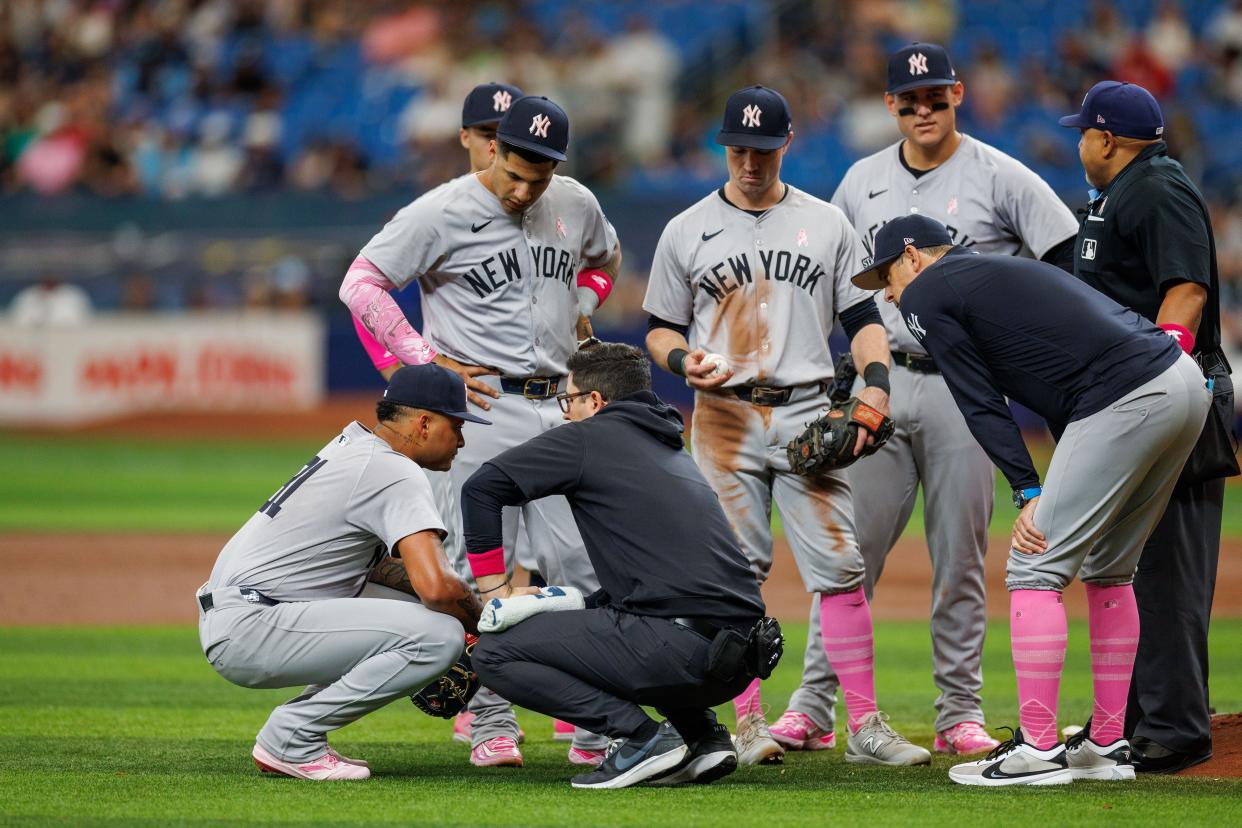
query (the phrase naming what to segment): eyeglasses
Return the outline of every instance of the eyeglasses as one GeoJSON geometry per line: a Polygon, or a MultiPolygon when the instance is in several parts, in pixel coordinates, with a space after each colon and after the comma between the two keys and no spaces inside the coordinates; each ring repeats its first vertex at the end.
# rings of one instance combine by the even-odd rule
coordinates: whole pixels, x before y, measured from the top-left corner
{"type": "Polygon", "coordinates": [[[570,401],[575,398],[589,395],[593,392],[589,390],[587,391],[581,391],[572,393],[568,392],[563,392],[557,395],[556,398],[563,413],[569,413],[570,401]]]}

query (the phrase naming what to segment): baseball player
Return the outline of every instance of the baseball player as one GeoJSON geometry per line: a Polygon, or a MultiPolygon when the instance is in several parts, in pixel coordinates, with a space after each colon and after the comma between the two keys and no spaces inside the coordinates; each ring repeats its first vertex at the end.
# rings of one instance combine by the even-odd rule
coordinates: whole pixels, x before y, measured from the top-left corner
{"type": "Polygon", "coordinates": [[[245,687],[272,688],[310,684],[305,693],[275,709],[259,733],[252,754],[260,770],[311,780],[357,780],[371,775],[366,761],[346,758],[327,745],[327,734],[423,687],[447,670],[463,651],[464,629],[476,631],[480,601],[451,568],[441,546],[445,526],[433,503],[424,468],[447,470],[462,444],[463,420],[487,426],[487,421],[467,412],[464,383],[453,373],[436,365],[406,367],[394,375],[376,411],[379,425],[373,430],[352,422],[261,506],[223,548],[207,583],[198,591],[200,642],[209,662],[225,679],[245,687]],[[360,596],[379,562],[393,562],[388,553],[399,554],[402,566],[394,584],[417,593],[422,604],[360,596]]]}
{"type": "MultiPolygon", "coordinates": [[[[994,497],[994,467],[969,432],[935,364],[907,330],[894,309],[884,304],[881,311],[892,348],[895,434],[875,456],[848,469],[855,507],[855,523],[866,570],[865,585],[869,598],[890,551],[910,519],[920,484],[923,490],[926,534],[933,571],[931,617],[933,676],[938,689],[935,750],[966,755],[992,749],[998,743],[983,729],[981,656],[986,622],[983,562],[994,497]]],[[[889,56],[886,101],[903,137],[899,142],[852,165],[832,198],[870,248],[876,232],[891,217],[904,214],[930,215],[946,224],[955,242],[979,251],[1034,256],[1071,270],[1077,221],[1046,183],[1014,159],[956,130],[956,112],[965,92],[943,47],[916,42],[889,56]]],[[[802,684],[771,731],[776,740],[790,749],[826,749],[835,745],[832,713],[837,685],[818,639],[818,603],[813,602],[802,684]]]]}
{"type": "MultiPolygon", "coordinates": [[[[512,103],[524,95],[519,87],[509,84],[490,82],[475,86],[464,100],[459,138],[463,148],[467,151],[471,173],[480,173],[491,165],[490,147],[495,138],[497,125],[512,103]]],[[[402,363],[377,341],[375,337],[357,317],[353,315],[354,326],[361,344],[376,368],[387,381],[402,363]]],[[[438,499],[442,493],[451,496],[451,489],[448,485],[437,487],[433,484],[438,499]]],[[[450,500],[442,504],[441,513],[451,513],[450,500]]],[[[450,534],[454,534],[455,527],[449,527],[450,534]]]]}
{"type": "MultiPolygon", "coordinates": [[[[487,459],[561,422],[555,395],[564,388],[565,361],[575,349],[584,309],[578,293],[590,293],[597,302],[605,299],[620,266],[620,246],[595,197],[575,180],[554,174],[557,163],[565,158],[569,126],[564,110],[546,98],[529,96],[514,101],[499,123],[490,167],[438,186],[401,210],[363,249],[346,275],[339,295],[383,346],[406,365],[435,361],[458,373],[467,383],[470,402],[494,412],[495,427],[485,430],[466,424],[467,445],[450,473],[454,502],[464,480],[487,459]],[[426,338],[411,327],[388,293],[415,281],[420,285],[426,338]]],[[[593,591],[599,586],[564,497],[553,497],[522,505],[523,538],[540,571],[548,581],[593,591]]],[[[485,690],[471,702],[471,761],[477,765],[521,765],[517,722],[508,703],[485,690]]],[[[569,758],[580,765],[600,762],[606,745],[601,736],[591,743],[577,737],[569,758]]],[[[446,539],[446,553],[463,578],[469,575],[460,535],[446,539]]],[[[506,549],[517,547],[518,509],[507,509],[505,524],[506,549]]],[[[457,507],[447,522],[460,526],[457,507]]]]}
{"type": "MultiPolygon", "coordinates": [[[[848,282],[864,252],[842,211],[780,181],[780,166],[793,134],[788,106],[780,93],[757,85],[732,94],[716,141],[727,147],[728,183],[670,221],[661,236],[653,262],[644,307],[650,316],[647,346],[657,364],[685,378],[696,391],[692,438],[695,459],[720,497],[725,511],[759,580],[765,580],[772,564],[771,503],[776,501],[807,591],[821,593],[823,644],[842,677],[849,720],[848,761],[901,765],[927,763],[931,756],[890,729],[875,702],[871,615],[863,589],[863,564],[855,538],[850,488],[840,470],[812,479],[791,473],[784,447],[826,405],[825,386],[834,373],[827,342],[835,317],[841,321],[866,382],[858,398],[883,412],[888,408],[888,342],[873,298],[848,282]]],[[[739,761],[746,764],[783,762],[783,750],[769,735],[756,680],[736,700],[739,761]]]]}
{"type": "Polygon", "coordinates": [[[974,253],[954,243],[945,226],[925,216],[905,215],[891,220],[875,237],[873,262],[853,280],[865,289],[885,288],[886,299],[898,307],[909,330],[936,361],[972,433],[1011,484],[1020,514],[1014,526],[1008,563],[1012,652],[1017,679],[1020,728],[986,758],[952,767],[949,778],[961,784],[987,786],[1062,784],[1077,779],[1134,780],[1134,768],[1123,730],[1131,672],[1138,644],[1139,621],[1132,583],[1142,547],[1156,525],[1205,421],[1212,397],[1196,362],[1156,325],[1046,263],[1002,255],[974,253]],[[1058,742],[1057,698],[1068,633],[1061,592],[1078,574],[1086,585],[1094,695],[1092,726],[1065,745],[1058,742]],[[1019,402],[1044,417],[1059,440],[1042,486],[1005,398],[1019,402]]]}

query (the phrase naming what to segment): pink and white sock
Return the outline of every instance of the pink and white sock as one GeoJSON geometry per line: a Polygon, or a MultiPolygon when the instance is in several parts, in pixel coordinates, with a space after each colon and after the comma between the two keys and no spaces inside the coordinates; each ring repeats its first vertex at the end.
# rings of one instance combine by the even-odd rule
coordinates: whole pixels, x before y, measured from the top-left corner
{"type": "Polygon", "coordinates": [[[852,592],[833,594],[822,594],[820,598],[820,618],[822,638],[828,661],[837,675],[845,701],[850,731],[856,730],[859,721],[868,714],[877,711],[874,674],[874,644],[872,618],[864,591],[861,586],[852,592]]]}
{"type": "Polygon", "coordinates": [[[761,681],[757,677],[748,685],[746,689],[733,700],[736,716],[739,721],[749,715],[756,713],[762,713],[761,690],[761,681]]]}
{"type": "Polygon", "coordinates": [[[1139,639],[1140,622],[1132,585],[1102,586],[1087,584],[1091,659],[1095,701],[1091,726],[1091,737],[1097,744],[1106,745],[1122,737],[1131,676],[1139,639]]]}
{"type": "Polygon", "coordinates": [[[1059,687],[1064,664],[1067,636],[1067,622],[1061,593],[1053,590],[1015,590],[1010,593],[1011,607],[1011,644],[1017,681],[1020,726],[1026,742],[1041,750],[1052,747],[1059,741],[1056,717],[1059,687]]]}

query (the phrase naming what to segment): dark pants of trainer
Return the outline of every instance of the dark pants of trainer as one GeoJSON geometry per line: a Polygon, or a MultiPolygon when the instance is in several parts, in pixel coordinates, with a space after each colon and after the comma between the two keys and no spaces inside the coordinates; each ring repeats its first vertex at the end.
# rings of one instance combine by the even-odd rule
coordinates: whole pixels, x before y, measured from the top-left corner
{"type": "MultiPolygon", "coordinates": [[[[1208,693],[1208,633],[1219,555],[1225,479],[1176,488],[1164,515],[1143,549],[1134,584],[1141,629],[1127,712],[1127,736],[1143,736],[1171,750],[1190,755],[1202,755],[1212,750],[1208,693]]],[[[1233,386],[1224,370],[1212,373],[1215,378],[1213,405],[1221,408],[1227,424],[1233,422],[1233,386]]]]}
{"type": "Polygon", "coordinates": [[[515,704],[616,739],[632,736],[651,720],[639,705],[653,706],[670,721],[685,741],[692,742],[707,734],[716,720],[709,708],[735,697],[751,680],[743,674],[726,683],[707,676],[706,664],[709,639],[669,620],[604,608],[539,614],[501,633],[482,635],[472,658],[482,683],[515,704]]]}

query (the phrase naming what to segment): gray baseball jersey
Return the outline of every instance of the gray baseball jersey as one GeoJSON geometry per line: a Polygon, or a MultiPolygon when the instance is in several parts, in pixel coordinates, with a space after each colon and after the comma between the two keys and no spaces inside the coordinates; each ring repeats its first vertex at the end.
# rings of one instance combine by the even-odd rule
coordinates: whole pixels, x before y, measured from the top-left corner
{"type": "Polygon", "coordinates": [[[423,469],[355,421],[314,456],[303,468],[269,498],[224,547],[214,567],[206,589],[248,586],[278,601],[291,602],[356,596],[362,591],[371,567],[403,537],[428,529],[444,534],[445,527],[433,503],[431,488],[423,469]]]}
{"type": "Polygon", "coordinates": [[[726,386],[758,383],[778,386],[801,385],[832,377],[832,359],[827,342],[836,313],[868,299],[870,294],[854,286],[848,278],[862,268],[863,246],[841,209],[790,186],[783,201],[757,217],[726,202],[720,190],[712,193],[673,219],[664,229],[655,253],[643,307],[648,313],[677,324],[689,325],[688,339],[691,346],[726,356],[735,373],[726,386]]]}
{"type": "Polygon", "coordinates": [[[566,374],[566,361],[577,345],[574,330],[578,317],[575,277],[581,268],[601,265],[611,257],[618,240],[593,194],[575,180],[556,174],[544,194],[520,216],[506,213],[497,198],[471,173],[434,188],[402,209],[360,252],[400,288],[417,279],[421,290],[424,323],[423,334],[436,350],[462,362],[493,367],[506,376],[560,376],[566,374]]]}
{"type": "MultiPolygon", "coordinates": [[[[1044,181],[1017,160],[965,134],[956,150],[944,164],[917,177],[900,161],[900,141],[852,165],[833,195],[832,203],[840,208],[862,237],[869,256],[875,234],[889,219],[908,213],[921,213],[944,223],[955,243],[987,253],[1005,253],[1041,257],[1057,244],[1077,235],[1078,223],[1073,214],[1044,181]]],[[[880,301],[881,310],[894,350],[923,355],[925,351],[909,332],[895,307],[880,301]]]]}

